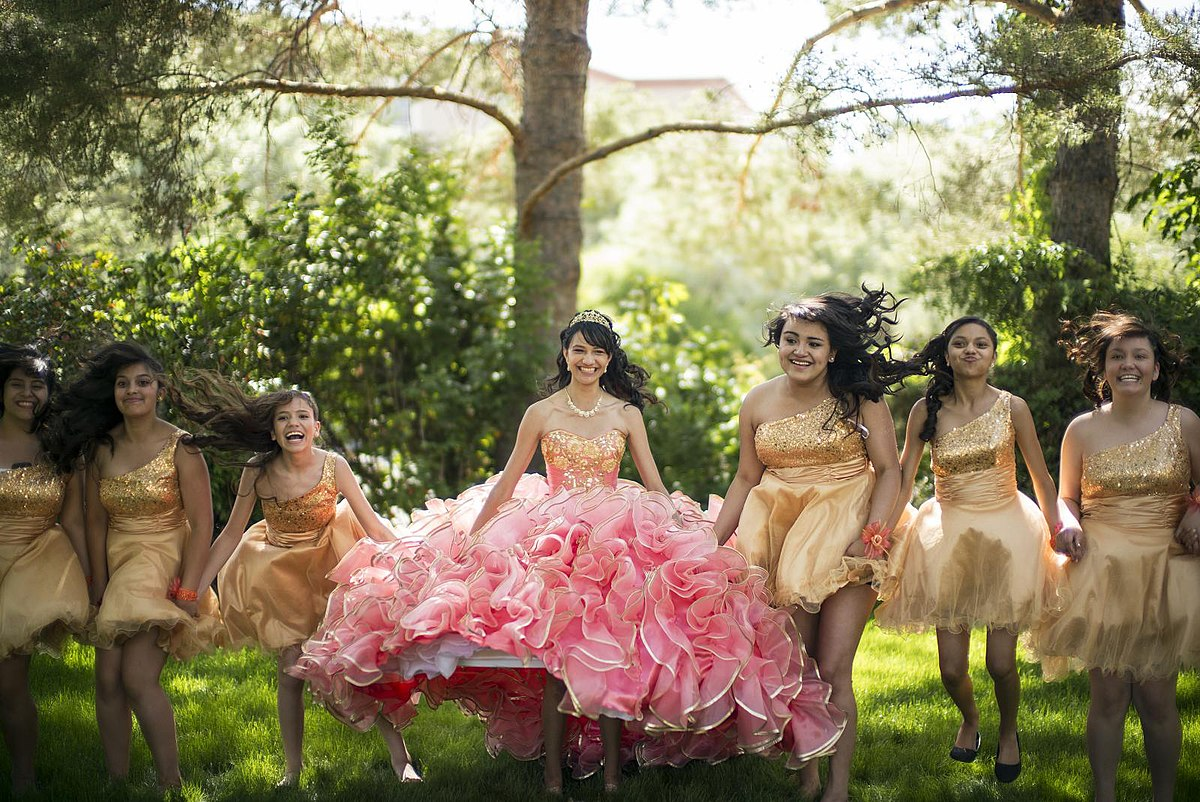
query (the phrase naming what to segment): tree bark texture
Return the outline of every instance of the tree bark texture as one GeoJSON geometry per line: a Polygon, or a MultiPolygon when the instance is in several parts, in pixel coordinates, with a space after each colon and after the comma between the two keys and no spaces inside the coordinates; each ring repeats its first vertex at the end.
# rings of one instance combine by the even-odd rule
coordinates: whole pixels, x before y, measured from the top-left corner
{"type": "MultiPolygon", "coordinates": [[[[1085,251],[1106,267],[1111,267],[1110,232],[1115,197],[1118,187],[1117,159],[1120,121],[1119,102],[1110,107],[1098,109],[1094,106],[1085,112],[1084,123],[1088,131],[1082,139],[1068,137],[1058,145],[1048,182],[1050,209],[1050,236],[1054,241],[1075,246],[1085,251]]],[[[1125,31],[1123,0],[1074,0],[1063,19],[1063,27],[1084,25],[1125,31]]],[[[1115,97],[1120,94],[1120,75],[1115,72],[1098,79],[1101,88],[1115,97]]],[[[1068,98],[1064,103],[1079,102],[1082,98],[1068,98]]]]}
{"type": "MultiPolygon", "coordinates": [[[[583,152],[586,146],[584,107],[590,51],[586,33],[588,0],[526,0],[526,29],[521,50],[524,89],[521,137],[515,146],[515,184],[517,208],[521,208],[526,197],[555,166],[583,152]]],[[[578,170],[558,183],[529,213],[518,219],[518,240],[535,244],[551,284],[542,295],[554,330],[563,326],[574,312],[580,275],[582,175],[578,170]]]]}

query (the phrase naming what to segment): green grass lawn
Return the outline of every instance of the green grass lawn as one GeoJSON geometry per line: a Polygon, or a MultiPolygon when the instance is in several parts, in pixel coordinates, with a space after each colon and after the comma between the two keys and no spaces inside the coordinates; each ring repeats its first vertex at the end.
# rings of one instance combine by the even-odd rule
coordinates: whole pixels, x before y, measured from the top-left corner
{"type": "MultiPolygon", "coordinates": [[[[426,783],[401,786],[393,780],[383,743],[375,733],[359,734],[339,724],[314,705],[309,710],[303,787],[285,792],[272,789],[283,767],[275,717],[274,666],[269,657],[242,651],[220,654],[169,666],[164,681],[176,707],[186,799],[191,800],[461,800],[521,800],[540,797],[540,764],[489,758],[483,748],[482,727],[450,706],[423,712],[407,732],[409,744],[424,766],[426,783]]],[[[932,635],[900,637],[878,631],[870,624],[855,666],[861,718],[851,793],[857,800],[1082,800],[1090,798],[1090,778],[1084,743],[1087,679],[1078,675],[1056,685],[1043,683],[1036,665],[1021,663],[1023,774],[1011,787],[995,783],[991,771],[998,722],[990,682],[983,667],[983,635],[977,634],[972,652],[973,675],[983,717],[983,748],[976,764],[956,764],[946,756],[959,720],[936,675],[936,646],[932,635]]],[[[62,662],[37,656],[31,669],[41,717],[38,769],[42,790],[23,800],[105,800],[157,798],[148,751],[136,732],[130,783],[107,784],[93,714],[91,649],[72,646],[62,662]]],[[[629,800],[775,800],[795,797],[788,773],[777,763],[746,756],[717,766],[641,770],[627,779],[620,797],[629,800]]],[[[1177,800],[1200,799],[1200,683],[1191,672],[1180,678],[1179,700],[1184,719],[1184,744],[1177,800]]],[[[1135,716],[1127,726],[1118,795],[1125,800],[1149,799],[1149,779],[1135,716]]],[[[601,799],[599,777],[567,784],[567,797],[579,800],[601,799]]],[[[0,751],[0,798],[8,799],[8,756],[0,751]]]]}

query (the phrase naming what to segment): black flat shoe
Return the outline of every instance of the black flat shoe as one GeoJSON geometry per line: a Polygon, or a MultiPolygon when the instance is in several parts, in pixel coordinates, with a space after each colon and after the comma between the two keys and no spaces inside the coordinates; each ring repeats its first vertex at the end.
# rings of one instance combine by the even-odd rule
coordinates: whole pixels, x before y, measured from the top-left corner
{"type": "Polygon", "coordinates": [[[956,745],[952,747],[949,753],[950,758],[956,761],[967,763],[973,762],[976,758],[981,744],[981,736],[979,731],[977,731],[976,737],[975,748],[960,747],[956,745]]]}
{"type": "Polygon", "coordinates": [[[999,744],[997,747],[997,759],[994,766],[994,773],[997,780],[1002,783],[1011,783],[1017,779],[1021,773],[1022,765],[1020,758],[1020,741],[1018,732],[1017,739],[1017,744],[1019,752],[1019,758],[1017,762],[1011,764],[999,762],[999,744]]]}

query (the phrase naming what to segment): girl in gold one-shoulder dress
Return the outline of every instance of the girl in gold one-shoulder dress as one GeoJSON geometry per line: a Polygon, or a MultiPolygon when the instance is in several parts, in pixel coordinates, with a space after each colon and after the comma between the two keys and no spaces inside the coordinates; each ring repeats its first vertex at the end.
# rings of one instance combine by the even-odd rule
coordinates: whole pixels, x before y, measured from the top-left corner
{"type": "Polygon", "coordinates": [[[85,629],[88,613],[81,477],[69,471],[60,473],[49,461],[40,439],[56,378],[48,361],[33,348],[0,345],[0,486],[0,723],[11,764],[11,786],[14,796],[33,788],[37,731],[37,712],[28,682],[31,655],[35,650],[56,654],[65,634],[85,629]]]}
{"type": "Polygon", "coordinates": [[[211,541],[212,511],[207,466],[198,451],[180,443],[185,433],[158,417],[157,402],[163,389],[163,368],[140,345],[124,342],[102,347],[86,361],[83,375],[67,389],[60,414],[55,420],[62,460],[87,462],[87,533],[93,573],[93,596],[99,607],[89,634],[96,647],[96,712],[108,773],[118,779],[128,775],[133,713],[136,717],[152,754],[160,787],[181,786],[173,707],[159,680],[168,654],[182,660],[210,647],[221,636],[215,594],[179,588],[177,599],[172,595],[184,570],[203,560],[211,541]]]}
{"type": "Polygon", "coordinates": [[[1127,314],[1102,312],[1069,327],[1068,351],[1073,360],[1086,367],[1085,390],[1096,408],[1072,421],[1064,436],[1061,457],[1060,492],[1064,523],[1055,545],[1072,559],[1065,572],[1067,604],[1063,610],[1034,631],[1034,643],[1049,679],[1077,666],[1089,671],[1090,690],[1087,741],[1096,801],[1113,801],[1126,715],[1132,702],[1141,721],[1155,801],[1173,800],[1182,736],[1176,697],[1177,671],[1200,661],[1200,507],[1188,495],[1200,479],[1200,419],[1193,411],[1167,402],[1180,365],[1174,341],[1127,314]]]}

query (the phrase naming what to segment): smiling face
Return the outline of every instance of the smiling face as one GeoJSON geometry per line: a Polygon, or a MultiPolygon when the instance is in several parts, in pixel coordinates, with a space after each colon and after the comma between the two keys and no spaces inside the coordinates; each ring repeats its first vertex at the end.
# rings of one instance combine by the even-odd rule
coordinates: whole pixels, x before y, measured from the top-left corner
{"type": "Polygon", "coordinates": [[[973,378],[986,375],[996,359],[995,346],[988,331],[982,326],[976,323],[965,323],[954,330],[947,343],[945,356],[948,366],[956,377],[973,378]]]}
{"type": "Polygon", "coordinates": [[[824,379],[828,369],[828,363],[837,355],[831,346],[827,328],[823,323],[788,318],[784,323],[780,333],[778,346],[780,366],[790,380],[807,384],[824,379]]]}
{"type": "Polygon", "coordinates": [[[572,337],[563,353],[572,384],[589,385],[598,383],[611,361],[611,355],[602,347],[588,343],[581,332],[577,332],[572,337]]]}
{"type": "Polygon", "coordinates": [[[24,423],[27,428],[31,428],[38,414],[44,409],[49,397],[49,387],[42,377],[28,373],[25,369],[18,367],[12,370],[3,386],[3,414],[14,418],[24,423]]]}
{"type": "Polygon", "coordinates": [[[1154,348],[1148,337],[1142,336],[1117,337],[1108,344],[1104,359],[1104,378],[1114,397],[1125,396],[1149,395],[1153,382],[1159,377],[1159,369],[1154,348]]]}
{"type": "Polygon", "coordinates": [[[297,396],[286,403],[276,407],[273,413],[272,438],[283,451],[296,453],[311,449],[320,431],[320,423],[311,405],[302,397],[297,396]]]}
{"type": "Polygon", "coordinates": [[[119,368],[114,383],[114,399],[119,412],[126,417],[136,417],[155,414],[160,385],[150,367],[144,363],[138,362],[119,368]]]}

